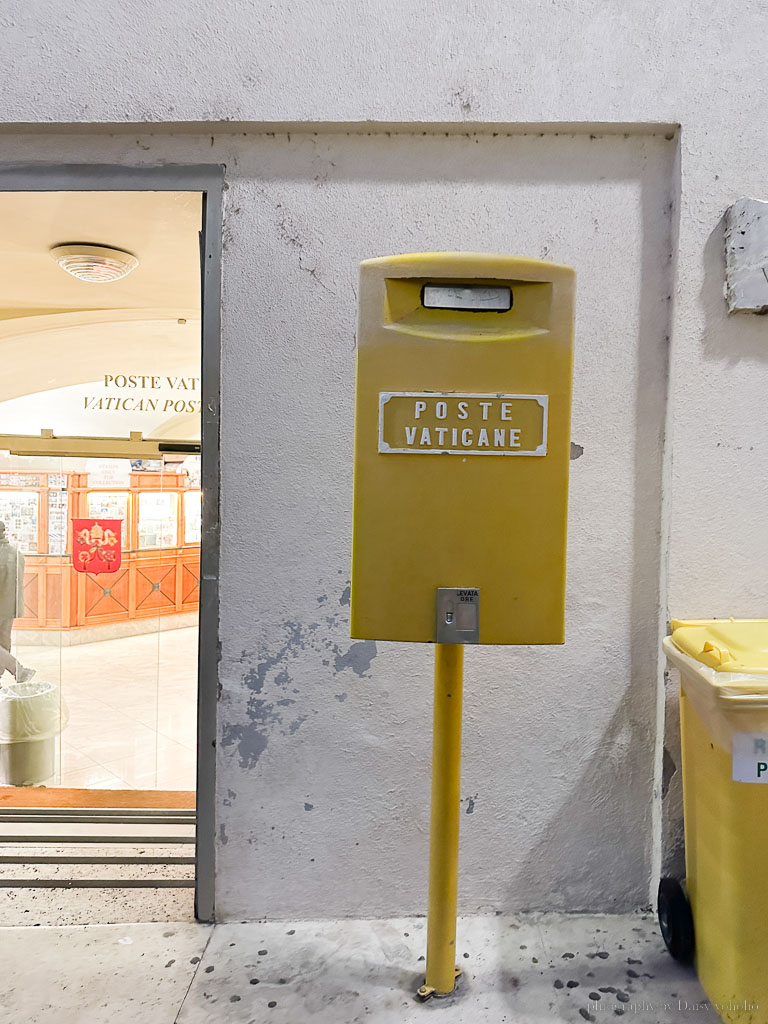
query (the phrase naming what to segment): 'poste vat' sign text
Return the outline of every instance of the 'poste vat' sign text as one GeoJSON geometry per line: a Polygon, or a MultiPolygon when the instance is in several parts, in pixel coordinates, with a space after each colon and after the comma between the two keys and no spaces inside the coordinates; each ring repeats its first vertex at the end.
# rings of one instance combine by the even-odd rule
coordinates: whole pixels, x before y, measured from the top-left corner
{"type": "Polygon", "coordinates": [[[400,393],[382,392],[380,396],[379,429],[379,453],[444,453],[448,454],[545,456],[547,452],[548,395],[434,393],[400,393]]]}

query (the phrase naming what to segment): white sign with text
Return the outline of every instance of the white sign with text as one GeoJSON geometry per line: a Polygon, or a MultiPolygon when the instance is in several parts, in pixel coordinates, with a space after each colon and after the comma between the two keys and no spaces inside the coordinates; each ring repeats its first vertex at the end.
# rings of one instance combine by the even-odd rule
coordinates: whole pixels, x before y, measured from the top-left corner
{"type": "Polygon", "coordinates": [[[734,732],[732,739],[732,780],[736,782],[759,784],[768,784],[768,733],[752,732],[734,732]]]}

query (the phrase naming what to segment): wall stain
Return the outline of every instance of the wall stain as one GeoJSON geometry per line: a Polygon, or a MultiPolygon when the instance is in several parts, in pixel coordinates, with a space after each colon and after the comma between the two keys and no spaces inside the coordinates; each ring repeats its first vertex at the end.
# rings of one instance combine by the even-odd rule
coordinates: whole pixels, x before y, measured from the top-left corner
{"type": "Polygon", "coordinates": [[[370,669],[372,660],[377,656],[377,649],[376,642],[368,640],[355,643],[343,654],[337,654],[335,660],[335,670],[337,674],[347,668],[351,668],[359,677],[364,678],[370,669]]]}
{"type": "MultiPolygon", "coordinates": [[[[327,653],[330,657],[317,657],[327,668],[330,664],[335,675],[349,668],[361,678],[366,676],[377,653],[375,641],[362,641],[343,647],[332,638],[347,620],[339,612],[324,616],[321,622],[302,623],[289,619],[281,623],[282,639],[273,651],[266,645],[255,651],[242,650],[238,663],[248,667],[241,679],[249,693],[245,711],[248,720],[224,724],[221,741],[223,747],[236,746],[242,769],[252,769],[266,749],[271,736],[276,733],[285,736],[294,736],[310,715],[296,715],[288,710],[298,703],[288,693],[298,694],[290,663],[300,661],[302,669],[307,667],[308,655],[322,656],[327,653]]],[[[323,673],[317,673],[320,683],[327,683],[323,673]]]]}
{"type": "Polygon", "coordinates": [[[666,797],[670,783],[677,770],[676,764],[668,748],[665,746],[663,750],[662,779],[662,800],[666,797]]]}
{"type": "Polygon", "coordinates": [[[462,85],[452,93],[450,100],[451,106],[459,106],[462,114],[467,115],[471,113],[475,106],[476,102],[475,98],[466,86],[462,85]]]}
{"type": "Polygon", "coordinates": [[[237,744],[241,767],[247,769],[255,766],[268,744],[268,733],[266,729],[267,722],[265,717],[264,722],[264,728],[260,728],[255,722],[230,724],[224,726],[222,733],[222,746],[226,747],[237,744]]]}
{"type": "Polygon", "coordinates": [[[307,261],[315,262],[307,252],[307,242],[302,236],[303,230],[298,227],[288,211],[278,201],[276,205],[277,215],[277,228],[279,236],[284,243],[296,252],[298,265],[301,270],[309,274],[317,284],[333,296],[335,294],[321,278],[315,265],[307,265],[307,261]]]}

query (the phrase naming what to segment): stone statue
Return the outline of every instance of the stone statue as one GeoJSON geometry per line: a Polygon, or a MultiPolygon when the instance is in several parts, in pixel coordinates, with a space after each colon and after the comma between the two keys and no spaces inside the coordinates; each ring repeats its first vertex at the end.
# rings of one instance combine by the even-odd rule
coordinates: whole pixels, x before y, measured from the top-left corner
{"type": "Polygon", "coordinates": [[[0,670],[7,670],[22,682],[32,677],[34,670],[21,666],[10,654],[12,629],[14,620],[23,614],[24,558],[15,546],[11,544],[6,535],[6,524],[0,520],[0,670]]]}

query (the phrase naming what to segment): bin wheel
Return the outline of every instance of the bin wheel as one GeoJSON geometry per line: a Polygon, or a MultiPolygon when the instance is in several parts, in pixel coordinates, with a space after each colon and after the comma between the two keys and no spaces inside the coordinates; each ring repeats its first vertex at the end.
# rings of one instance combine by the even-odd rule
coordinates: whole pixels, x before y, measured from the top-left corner
{"type": "Polygon", "coordinates": [[[676,879],[668,877],[661,879],[658,892],[658,916],[661,933],[666,946],[671,956],[677,961],[683,964],[693,963],[695,944],[693,918],[688,898],[680,882],[676,879]]]}

